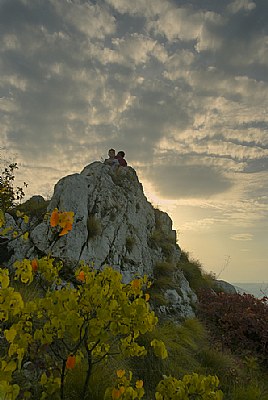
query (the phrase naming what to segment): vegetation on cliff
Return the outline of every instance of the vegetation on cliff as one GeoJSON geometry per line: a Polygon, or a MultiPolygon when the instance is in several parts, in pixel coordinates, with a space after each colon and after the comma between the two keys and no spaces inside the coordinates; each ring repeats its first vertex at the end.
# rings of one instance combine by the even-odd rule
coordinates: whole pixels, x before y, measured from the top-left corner
{"type": "MultiPolygon", "coordinates": [[[[149,399],[164,400],[168,399],[239,400],[268,400],[267,372],[268,324],[268,312],[267,299],[258,300],[252,296],[226,294],[218,291],[214,277],[204,272],[200,263],[189,259],[187,253],[183,252],[180,262],[175,266],[169,259],[155,266],[155,283],[146,277],[137,277],[127,284],[122,283],[121,275],[112,268],[106,268],[98,271],[82,263],[66,278],[64,261],[54,259],[49,256],[16,261],[11,269],[0,267],[0,397],[5,400],[22,399],[113,399],[149,399]],[[172,276],[177,270],[183,270],[191,287],[197,292],[196,313],[197,317],[179,322],[160,318],[150,307],[150,293],[161,295],[161,281],[172,288],[172,276]]],[[[5,208],[1,209],[0,234],[12,241],[14,235],[24,241],[28,240],[27,229],[31,226],[22,206],[18,209],[11,189],[9,199],[5,200],[10,210],[24,220],[25,231],[17,232],[5,226],[5,208]]],[[[62,236],[68,235],[73,225],[73,212],[56,210],[46,216],[55,235],[62,236]]],[[[36,203],[28,204],[28,214],[34,218],[38,216],[37,207],[44,217],[44,209],[36,203]]],[[[133,245],[128,238],[128,250],[133,245]]]]}

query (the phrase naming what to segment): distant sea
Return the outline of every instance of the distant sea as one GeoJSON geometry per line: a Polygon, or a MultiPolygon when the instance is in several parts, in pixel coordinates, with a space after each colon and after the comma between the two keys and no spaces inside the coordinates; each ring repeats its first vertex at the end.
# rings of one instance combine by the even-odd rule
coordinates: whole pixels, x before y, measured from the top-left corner
{"type": "Polygon", "coordinates": [[[237,292],[242,294],[243,293],[253,294],[255,297],[260,298],[265,297],[263,296],[268,296],[268,283],[242,283],[236,282],[231,284],[236,288],[237,292]]]}

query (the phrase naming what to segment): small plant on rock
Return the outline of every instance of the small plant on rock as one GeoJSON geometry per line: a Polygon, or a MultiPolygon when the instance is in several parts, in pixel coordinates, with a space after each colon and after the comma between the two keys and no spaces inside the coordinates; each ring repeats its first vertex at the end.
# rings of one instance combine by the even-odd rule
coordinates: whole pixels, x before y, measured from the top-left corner
{"type": "Polygon", "coordinates": [[[101,224],[99,220],[94,216],[96,215],[90,215],[88,218],[87,222],[88,238],[89,239],[93,239],[99,236],[101,232],[101,224]]]}

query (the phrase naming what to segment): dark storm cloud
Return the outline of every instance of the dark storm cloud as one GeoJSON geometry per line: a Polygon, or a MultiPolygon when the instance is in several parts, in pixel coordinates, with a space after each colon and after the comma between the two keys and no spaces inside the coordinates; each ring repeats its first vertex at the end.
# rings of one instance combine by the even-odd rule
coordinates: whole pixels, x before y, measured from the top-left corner
{"type": "Polygon", "coordinates": [[[193,198],[203,197],[208,198],[216,194],[224,192],[232,186],[232,182],[225,178],[223,174],[219,171],[210,167],[197,165],[176,165],[164,166],[156,166],[146,170],[145,174],[146,178],[153,182],[154,185],[161,197],[173,199],[180,198],[195,197],[193,198]]]}
{"type": "Polygon", "coordinates": [[[257,160],[249,160],[246,166],[245,167],[243,172],[248,173],[255,173],[264,171],[268,171],[268,157],[263,159],[257,160]]]}
{"type": "Polygon", "coordinates": [[[265,44],[265,36],[268,32],[268,27],[266,23],[268,12],[266,0],[261,0],[257,1],[240,1],[225,3],[225,8],[222,13],[224,19],[222,24],[208,24],[207,28],[215,38],[220,38],[220,45],[216,48],[209,49],[199,56],[201,61],[209,60],[210,64],[230,74],[245,75],[253,79],[267,81],[267,48],[265,44]],[[232,6],[237,3],[237,7],[232,6]]]}

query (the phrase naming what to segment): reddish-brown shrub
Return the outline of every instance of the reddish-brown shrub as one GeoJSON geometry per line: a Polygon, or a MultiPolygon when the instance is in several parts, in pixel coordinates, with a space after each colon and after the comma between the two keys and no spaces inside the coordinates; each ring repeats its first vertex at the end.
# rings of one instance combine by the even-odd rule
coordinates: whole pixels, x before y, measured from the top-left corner
{"type": "Polygon", "coordinates": [[[240,354],[252,354],[256,356],[268,366],[268,298],[266,297],[259,299],[249,294],[236,294],[216,293],[210,290],[203,290],[199,292],[199,300],[198,309],[199,317],[206,322],[208,326],[217,337],[221,339],[222,343],[233,351],[240,354]]]}

